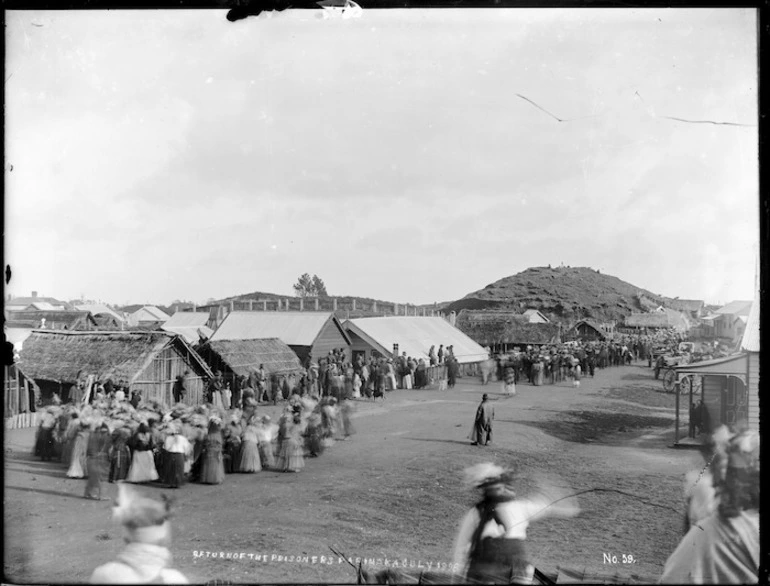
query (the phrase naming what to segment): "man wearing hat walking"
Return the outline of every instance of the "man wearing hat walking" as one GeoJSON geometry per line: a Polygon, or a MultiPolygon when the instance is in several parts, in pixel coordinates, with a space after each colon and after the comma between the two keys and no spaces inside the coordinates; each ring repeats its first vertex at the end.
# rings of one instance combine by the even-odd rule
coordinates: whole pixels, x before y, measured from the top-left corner
{"type": "Polygon", "coordinates": [[[463,518],[455,545],[454,566],[467,584],[531,584],[535,569],[530,563],[524,545],[527,527],[530,521],[549,516],[572,517],[579,513],[579,509],[574,499],[564,499],[558,491],[541,489],[542,494],[529,499],[518,499],[512,487],[513,476],[511,472],[493,463],[480,463],[465,470],[466,483],[481,491],[482,498],[463,518]]]}
{"type": "Polygon", "coordinates": [[[471,441],[472,445],[487,445],[491,442],[492,436],[492,426],[494,418],[494,408],[488,401],[488,396],[485,392],[482,397],[482,401],[477,408],[473,429],[471,435],[471,441]]]}

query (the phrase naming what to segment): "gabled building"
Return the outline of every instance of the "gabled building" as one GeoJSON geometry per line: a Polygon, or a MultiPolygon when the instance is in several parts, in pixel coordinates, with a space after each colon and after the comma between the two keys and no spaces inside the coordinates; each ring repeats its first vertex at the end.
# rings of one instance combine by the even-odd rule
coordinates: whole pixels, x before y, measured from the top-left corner
{"type": "Polygon", "coordinates": [[[297,355],[303,365],[310,359],[315,362],[321,357],[325,357],[334,349],[344,348],[349,350],[351,342],[349,336],[338,319],[332,312],[250,311],[233,311],[226,315],[210,338],[211,341],[230,340],[246,340],[270,338],[277,338],[289,346],[297,355]]]}
{"type": "Polygon", "coordinates": [[[171,317],[156,306],[146,305],[148,306],[143,306],[132,313],[128,317],[127,322],[129,326],[150,327],[159,326],[167,321],[171,317]]]}
{"type": "Polygon", "coordinates": [[[529,323],[550,323],[549,319],[537,309],[527,309],[522,315],[528,318],[529,323]]]}
{"type": "Polygon", "coordinates": [[[60,330],[95,330],[99,328],[93,316],[88,311],[56,310],[25,310],[23,311],[7,311],[6,327],[13,328],[43,329],[60,330]]]}
{"type": "Polygon", "coordinates": [[[68,303],[51,297],[38,296],[38,291],[33,291],[30,297],[17,297],[6,300],[5,306],[5,310],[12,311],[17,311],[26,310],[36,304],[45,304],[40,307],[50,310],[68,310],[72,309],[68,303]]]}
{"type": "Polygon", "coordinates": [[[456,327],[478,344],[490,348],[493,353],[505,353],[517,347],[522,349],[528,346],[539,346],[561,342],[561,328],[559,324],[553,323],[531,323],[528,317],[508,311],[470,310],[463,309],[457,316],[456,327]]]}
{"type": "Polygon", "coordinates": [[[55,392],[66,403],[70,388],[82,377],[92,375],[103,382],[110,378],[114,384],[141,391],[144,399],[171,405],[173,384],[177,376],[186,374],[186,403],[195,404],[202,402],[207,379],[214,377],[202,358],[180,337],[164,332],[88,332],[35,330],[25,342],[18,364],[28,378],[33,379],[40,389],[44,401],[50,401],[55,392]]]}
{"type": "Polygon", "coordinates": [[[733,301],[713,312],[715,316],[711,321],[713,324],[715,337],[724,339],[734,342],[738,342],[742,337],[745,331],[748,318],[752,305],[752,301],[733,301]]]}
{"type": "Polygon", "coordinates": [[[374,317],[352,319],[344,322],[344,326],[350,335],[353,358],[360,354],[366,359],[373,357],[394,358],[395,350],[394,345],[398,345],[398,355],[405,353],[415,359],[423,358],[428,361],[430,347],[434,346],[437,352],[441,344],[446,348],[452,345],[454,356],[460,364],[469,364],[486,360],[489,356],[486,349],[441,317],[402,316],[374,317]]]}

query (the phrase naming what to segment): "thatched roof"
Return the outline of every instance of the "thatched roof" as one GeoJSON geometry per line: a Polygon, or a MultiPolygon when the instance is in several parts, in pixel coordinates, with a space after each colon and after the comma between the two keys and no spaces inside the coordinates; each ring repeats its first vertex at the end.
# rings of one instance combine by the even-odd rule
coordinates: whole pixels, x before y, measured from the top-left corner
{"type": "Polygon", "coordinates": [[[247,375],[249,370],[258,368],[262,364],[268,373],[286,374],[296,372],[302,369],[298,356],[288,345],[276,338],[267,338],[263,339],[233,340],[219,340],[206,342],[198,351],[205,357],[210,352],[216,354],[236,375],[247,375]]]}
{"type": "Polygon", "coordinates": [[[111,378],[116,381],[121,380],[130,383],[151,362],[152,358],[169,345],[174,343],[180,352],[186,355],[198,373],[207,376],[212,376],[210,370],[183,339],[163,332],[82,332],[35,330],[26,340],[20,355],[20,364],[30,378],[66,383],[75,383],[79,372],[96,375],[100,379],[111,378]]]}
{"type": "Polygon", "coordinates": [[[489,346],[496,344],[512,344],[535,345],[558,343],[560,334],[560,325],[553,323],[530,323],[528,317],[504,312],[467,312],[463,309],[457,317],[455,326],[479,344],[489,346]]]}

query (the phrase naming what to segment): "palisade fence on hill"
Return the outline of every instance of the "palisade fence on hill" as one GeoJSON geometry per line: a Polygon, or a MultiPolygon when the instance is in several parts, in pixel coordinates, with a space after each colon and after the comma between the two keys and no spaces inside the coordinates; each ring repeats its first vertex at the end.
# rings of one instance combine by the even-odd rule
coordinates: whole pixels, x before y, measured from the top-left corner
{"type": "Polygon", "coordinates": [[[233,299],[186,309],[186,311],[212,311],[217,312],[222,310],[226,312],[239,311],[315,311],[334,312],[338,318],[369,317],[374,316],[438,316],[442,313],[437,304],[433,307],[364,300],[347,297],[306,298],[296,297],[281,297],[266,299],[233,299]]]}

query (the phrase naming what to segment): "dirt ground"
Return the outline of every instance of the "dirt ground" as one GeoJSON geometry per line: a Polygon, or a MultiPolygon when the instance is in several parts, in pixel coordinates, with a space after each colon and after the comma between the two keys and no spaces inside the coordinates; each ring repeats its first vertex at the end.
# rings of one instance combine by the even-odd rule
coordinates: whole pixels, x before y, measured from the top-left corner
{"type": "MultiPolygon", "coordinates": [[[[141,490],[158,497],[163,491],[175,498],[173,562],[192,582],[273,583],[355,583],[356,571],[331,551],[330,547],[371,569],[382,569],[385,563],[448,571],[458,522],[477,497],[462,485],[462,469],[477,462],[493,461],[517,470],[517,490],[524,497],[543,476],[569,493],[606,488],[577,496],[582,513],[573,519],[548,519],[531,524],[528,531],[528,550],[533,563],[544,572],[554,573],[559,567],[655,580],[682,535],[682,482],[685,471],[702,465],[698,452],[673,449],[674,396],[662,394],[662,382],[653,380],[651,369],[639,364],[602,370],[575,389],[568,384],[535,387],[523,382],[514,398],[503,397],[497,382],[483,387],[478,379],[462,378],[453,390],[408,390],[389,392],[385,401],[355,401],[355,434],[350,441],[336,443],[317,458],[307,459],[305,469],[296,475],[266,471],[250,475],[230,475],[220,486],[188,485],[176,491],[148,485],[141,490]],[[488,447],[471,446],[467,438],[481,392],[488,392],[495,408],[494,442],[488,447]]],[[[86,582],[95,567],[114,558],[123,546],[120,529],[111,522],[111,503],[83,500],[84,480],[67,479],[61,463],[43,463],[31,457],[34,430],[5,431],[5,581],[13,583],[86,582]]],[[[107,484],[107,494],[115,500],[116,486],[107,484]]],[[[270,406],[262,410],[273,415],[277,410],[270,406]]]]}

